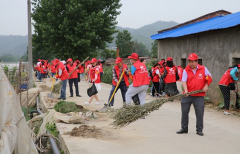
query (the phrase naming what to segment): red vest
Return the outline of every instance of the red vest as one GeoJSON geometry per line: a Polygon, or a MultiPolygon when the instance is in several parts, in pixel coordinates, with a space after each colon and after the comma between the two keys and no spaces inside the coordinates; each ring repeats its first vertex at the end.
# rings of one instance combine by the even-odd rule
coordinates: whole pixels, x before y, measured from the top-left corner
{"type": "Polygon", "coordinates": [[[51,67],[51,71],[52,73],[56,73],[56,70],[55,65],[52,65],[51,67]]]}
{"type": "Polygon", "coordinates": [[[91,84],[94,79],[95,81],[95,74],[97,74],[97,78],[95,82],[96,83],[100,83],[100,76],[99,67],[95,66],[96,67],[92,67],[89,72],[90,72],[91,84]]]}
{"type": "MultiPolygon", "coordinates": [[[[68,73],[71,73],[74,69],[75,68],[76,68],[76,64],[74,63],[73,62],[72,67],[69,63],[67,66],[68,70],[68,73]]],[[[78,78],[77,71],[78,70],[75,70],[69,77],[69,79],[78,78]]]]}
{"type": "Polygon", "coordinates": [[[42,65],[41,63],[41,74],[47,74],[47,65],[46,64],[42,65]]]}
{"type": "Polygon", "coordinates": [[[167,66],[164,68],[167,70],[167,74],[165,78],[164,77],[164,82],[167,83],[171,83],[176,82],[176,68],[174,65],[172,68],[167,66]]]}
{"type": "Polygon", "coordinates": [[[99,69],[100,73],[104,72],[103,71],[103,68],[101,63],[100,62],[99,69]]]}
{"type": "MultiPolygon", "coordinates": [[[[188,76],[187,81],[187,86],[188,92],[190,92],[198,90],[202,90],[204,87],[206,83],[205,68],[204,66],[198,64],[198,70],[197,68],[195,75],[189,65],[185,68],[185,70],[188,76]]],[[[205,96],[205,92],[201,92],[203,93],[199,93],[191,95],[192,96],[205,96]]]]}
{"type": "MultiPolygon", "coordinates": [[[[234,81],[230,74],[230,73],[233,68],[229,69],[228,69],[223,75],[221,79],[218,84],[220,85],[224,85],[228,86],[230,84],[228,83],[233,83],[234,81]]],[[[238,73],[236,73],[236,77],[237,77],[238,73]]]]}
{"type": "MultiPolygon", "coordinates": [[[[116,74],[118,81],[120,76],[121,76],[119,67],[117,65],[114,67],[116,74]]],[[[126,74],[125,72],[123,75],[123,76],[125,83],[127,87],[129,86],[129,82],[128,78],[129,78],[126,74]]],[[[113,80],[112,79],[112,84],[116,86],[118,84],[113,80]]],[[[123,64],[123,68],[128,68],[126,64],[123,64]]]]}
{"type": "MultiPolygon", "coordinates": [[[[158,67],[155,67],[152,72],[153,77],[152,82],[159,82],[159,76],[160,75],[156,74],[157,69],[158,70],[160,71],[158,67]]],[[[160,73],[160,72],[159,71],[159,73],[160,73]]]]}
{"type": "Polygon", "coordinates": [[[177,81],[182,81],[182,79],[183,67],[182,69],[179,65],[177,68],[178,68],[178,72],[179,80],[177,81]]]}
{"type": "Polygon", "coordinates": [[[146,67],[145,64],[141,63],[140,61],[136,61],[133,65],[136,69],[136,70],[133,76],[133,87],[138,87],[144,85],[149,85],[150,83],[148,76],[148,72],[146,67]]]}
{"type": "Polygon", "coordinates": [[[60,77],[59,74],[55,77],[62,79],[60,80],[67,80],[69,77],[68,73],[63,63],[61,62],[60,61],[58,66],[57,69],[58,71],[59,67],[62,71],[62,75],[60,77]]]}
{"type": "Polygon", "coordinates": [[[79,70],[80,73],[84,73],[84,67],[81,65],[79,68],[80,72],[79,70]]]}

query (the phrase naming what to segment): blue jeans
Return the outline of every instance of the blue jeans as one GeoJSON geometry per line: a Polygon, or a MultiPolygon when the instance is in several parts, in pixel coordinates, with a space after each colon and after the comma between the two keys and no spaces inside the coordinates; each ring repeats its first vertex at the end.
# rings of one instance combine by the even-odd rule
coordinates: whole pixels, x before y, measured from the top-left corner
{"type": "Polygon", "coordinates": [[[66,90],[67,80],[62,80],[62,83],[60,97],[62,99],[66,99],[66,90]]]}
{"type": "Polygon", "coordinates": [[[84,73],[80,73],[80,78],[83,78],[84,77],[84,73]]]}
{"type": "MultiPolygon", "coordinates": [[[[125,97],[125,95],[127,91],[127,87],[125,83],[125,81],[121,81],[115,93],[118,91],[119,87],[120,88],[122,95],[123,102],[126,102],[125,97]]],[[[116,87],[115,85],[112,85],[112,91],[111,89],[110,95],[108,101],[109,102],[112,95],[116,87]]],[[[114,95],[110,103],[111,106],[113,106],[114,102],[114,98],[115,94],[114,95]]]]}
{"type": "MultiPolygon", "coordinates": [[[[56,74],[57,73],[51,73],[51,77],[54,77],[56,74]]],[[[58,78],[55,80],[58,81],[58,78]]]]}
{"type": "Polygon", "coordinates": [[[39,70],[37,76],[38,80],[41,80],[42,82],[41,76],[41,72],[40,74],[39,70]]]}

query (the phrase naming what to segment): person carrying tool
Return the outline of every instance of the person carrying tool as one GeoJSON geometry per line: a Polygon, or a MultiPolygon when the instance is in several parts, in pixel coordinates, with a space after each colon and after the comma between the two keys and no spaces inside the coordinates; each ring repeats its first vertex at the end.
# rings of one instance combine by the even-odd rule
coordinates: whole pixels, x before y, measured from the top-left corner
{"type": "Polygon", "coordinates": [[[113,76],[112,83],[112,88],[110,92],[110,95],[108,100],[109,104],[109,108],[110,107],[114,105],[114,96],[115,94],[118,90],[120,88],[122,94],[123,104],[127,103],[126,102],[125,95],[127,91],[127,87],[129,86],[129,79],[128,66],[125,64],[124,64],[122,59],[121,58],[117,58],[115,62],[117,64],[113,67],[112,72],[112,78],[113,76]],[[120,82],[119,79],[123,71],[124,71],[123,77],[120,82]],[[114,91],[116,87],[118,82],[119,82],[119,84],[114,94],[114,91]],[[112,97],[113,97],[111,101],[112,102],[109,102],[111,98],[112,97]]]}
{"type": "MultiPolygon", "coordinates": [[[[78,82],[80,82],[80,69],[81,65],[77,70],[78,82]]],[[[81,62],[79,60],[75,60],[75,62],[74,62],[76,65],[77,67],[81,62]]]]}
{"type": "Polygon", "coordinates": [[[103,73],[103,67],[101,61],[102,60],[98,60],[99,67],[98,65],[100,73],[100,79],[102,79],[103,73]]]}
{"type": "MultiPolygon", "coordinates": [[[[90,82],[95,84],[96,88],[98,91],[102,89],[101,88],[99,68],[97,65],[97,60],[98,59],[94,58],[89,62],[93,65],[90,67],[88,68],[90,68],[89,72],[90,78],[90,82]]],[[[98,98],[97,94],[94,95],[93,94],[90,98],[89,102],[85,102],[85,105],[90,105],[90,104],[94,98],[98,101],[94,104],[96,105],[100,105],[100,100],[98,98]]]]}
{"type": "Polygon", "coordinates": [[[198,64],[198,55],[194,53],[191,53],[188,58],[188,64],[186,68],[185,68],[183,72],[182,79],[184,91],[184,93],[186,93],[198,90],[203,90],[203,92],[191,95],[186,95],[186,97],[182,97],[181,102],[182,117],[181,122],[181,129],[175,133],[180,134],[188,133],[189,113],[191,105],[192,104],[194,105],[197,122],[196,123],[196,134],[202,136],[204,135],[202,131],[203,130],[203,126],[204,106],[204,99],[205,93],[206,91],[207,93],[208,87],[212,81],[211,75],[207,68],[204,66],[198,64]]]}
{"type": "Polygon", "coordinates": [[[134,53],[133,52],[131,56],[128,56],[129,60],[130,58],[132,63],[133,64],[131,68],[131,73],[133,78],[133,82],[129,87],[128,91],[126,93],[126,103],[127,105],[131,105],[132,97],[138,94],[139,99],[140,103],[140,105],[144,105],[145,103],[145,99],[146,93],[148,89],[150,82],[148,76],[148,72],[145,64],[144,64],[139,61],[139,57],[138,54],[134,53]]]}
{"type": "Polygon", "coordinates": [[[60,78],[62,82],[60,97],[57,99],[61,99],[66,100],[66,89],[67,81],[69,77],[69,75],[63,63],[61,62],[57,59],[55,59],[56,66],[58,74],[57,74],[55,78],[60,78]]]}
{"type": "Polygon", "coordinates": [[[237,84],[238,78],[238,74],[240,70],[240,64],[236,64],[238,65],[235,65],[229,68],[223,75],[221,79],[218,84],[219,84],[219,87],[223,95],[224,101],[224,114],[227,115],[232,115],[232,112],[231,114],[229,110],[230,100],[230,90],[235,90],[235,84],[237,84]]]}
{"type": "Polygon", "coordinates": [[[67,61],[68,64],[66,66],[67,72],[70,73],[72,72],[72,74],[69,74],[69,81],[68,79],[69,83],[70,93],[70,97],[73,97],[73,87],[72,89],[73,83],[74,83],[76,94],[77,97],[81,97],[81,95],[79,95],[78,84],[78,79],[77,68],[74,72],[73,70],[77,67],[75,62],[74,64],[72,58],[69,58],[67,61]]]}

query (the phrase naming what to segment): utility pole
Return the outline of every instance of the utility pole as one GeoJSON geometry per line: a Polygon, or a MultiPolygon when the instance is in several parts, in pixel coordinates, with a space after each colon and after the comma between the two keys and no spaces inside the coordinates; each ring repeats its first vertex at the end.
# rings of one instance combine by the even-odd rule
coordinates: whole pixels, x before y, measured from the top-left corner
{"type": "Polygon", "coordinates": [[[33,74],[32,59],[32,38],[31,23],[31,2],[32,1],[28,0],[28,68],[29,72],[27,73],[29,73],[28,77],[29,75],[29,80],[28,85],[27,85],[29,89],[33,87],[33,74]]]}

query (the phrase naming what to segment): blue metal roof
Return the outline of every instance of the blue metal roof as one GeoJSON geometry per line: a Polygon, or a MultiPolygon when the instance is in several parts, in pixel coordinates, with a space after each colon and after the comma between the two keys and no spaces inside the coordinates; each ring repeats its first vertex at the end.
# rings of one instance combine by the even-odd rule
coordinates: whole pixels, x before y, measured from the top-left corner
{"type": "Polygon", "coordinates": [[[202,32],[211,30],[222,29],[232,27],[240,24],[240,12],[238,12],[236,13],[223,16],[219,16],[205,20],[191,24],[181,27],[167,31],[162,32],[151,36],[151,39],[155,40],[157,39],[161,39],[178,37],[187,35],[194,34],[202,32]]]}

